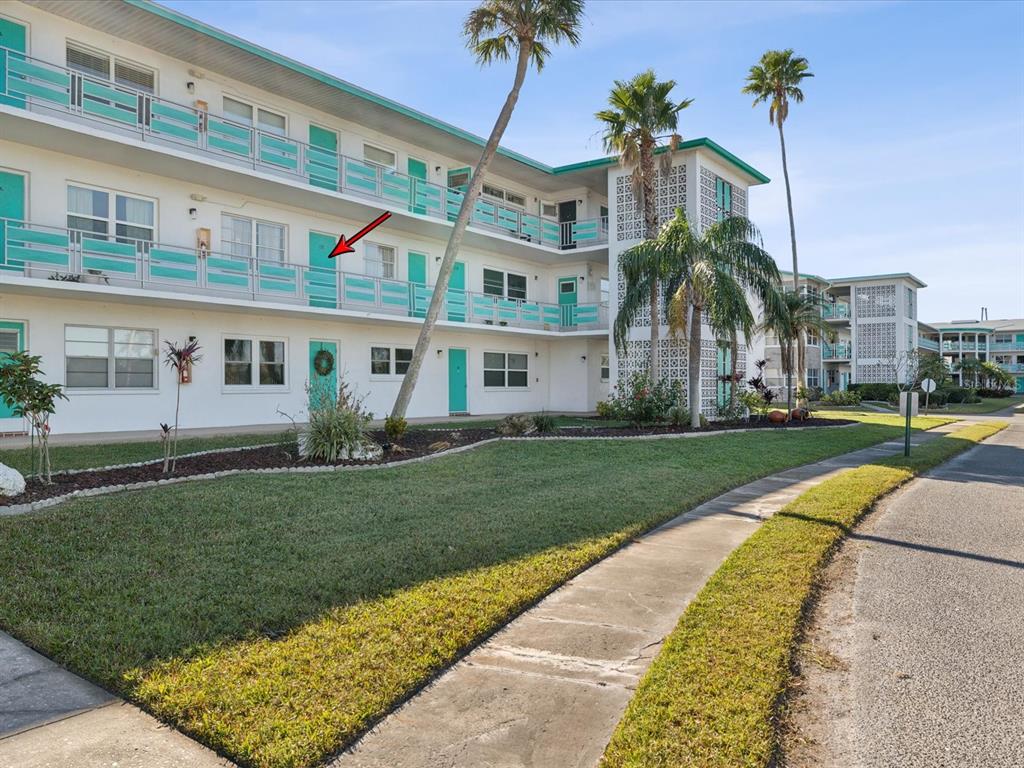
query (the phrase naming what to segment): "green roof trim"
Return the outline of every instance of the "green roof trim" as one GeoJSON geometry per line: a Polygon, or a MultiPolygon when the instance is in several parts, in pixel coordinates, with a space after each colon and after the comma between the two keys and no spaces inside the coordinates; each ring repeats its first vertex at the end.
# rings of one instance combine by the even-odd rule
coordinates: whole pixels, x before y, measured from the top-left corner
{"type": "MultiPolygon", "coordinates": [[[[122,0],[128,5],[146,11],[198,33],[205,35],[354,96],[418,121],[430,127],[481,147],[487,143],[483,138],[419,111],[262,47],[150,0],[122,0]]],[[[546,174],[556,175],[616,164],[619,160],[614,157],[606,157],[555,167],[550,166],[503,147],[498,147],[499,154],[546,174]]],[[[761,183],[769,183],[768,177],[709,139],[701,138],[681,143],[680,149],[707,148],[761,183]]]]}

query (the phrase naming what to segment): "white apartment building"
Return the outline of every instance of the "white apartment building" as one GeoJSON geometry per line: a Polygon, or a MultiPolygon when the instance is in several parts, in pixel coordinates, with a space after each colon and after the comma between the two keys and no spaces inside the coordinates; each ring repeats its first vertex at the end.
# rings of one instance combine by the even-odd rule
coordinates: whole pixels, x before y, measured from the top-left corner
{"type": "Polygon", "coordinates": [[[996,320],[963,320],[922,325],[922,347],[941,355],[951,370],[954,381],[958,384],[965,383],[957,365],[965,358],[976,358],[982,361],[990,361],[1015,377],[1015,392],[1024,394],[1024,318],[996,320]]]}
{"type": "MultiPolygon", "coordinates": [[[[26,349],[41,356],[46,377],[65,386],[69,399],[51,420],[55,433],[153,429],[173,415],[176,381],[161,361],[163,341],[199,340],[204,356],[183,388],[183,427],[236,426],[284,421],[282,414],[303,415],[307,382],[335,384],[340,371],[380,417],[390,409],[415,342],[455,214],[483,140],[453,126],[167,9],[141,0],[77,3],[42,0],[0,5],[0,353],[26,349]],[[340,234],[351,235],[384,211],[393,216],[337,260],[326,257],[340,234]]],[[[413,417],[534,411],[589,411],[608,394],[610,379],[645,362],[642,320],[623,362],[611,350],[608,327],[618,299],[614,267],[619,253],[641,237],[641,222],[625,170],[611,157],[554,168],[503,148],[496,157],[473,215],[409,413],[413,417]]],[[[657,189],[660,213],[667,218],[679,204],[701,224],[730,212],[747,213],[747,188],[769,179],[707,138],[686,141],[657,189]]],[[[702,408],[713,413],[723,352],[707,341],[702,408]]],[[[666,370],[685,379],[685,347],[665,337],[666,370]]],[[[0,404],[0,434],[25,428],[0,404]]]]}

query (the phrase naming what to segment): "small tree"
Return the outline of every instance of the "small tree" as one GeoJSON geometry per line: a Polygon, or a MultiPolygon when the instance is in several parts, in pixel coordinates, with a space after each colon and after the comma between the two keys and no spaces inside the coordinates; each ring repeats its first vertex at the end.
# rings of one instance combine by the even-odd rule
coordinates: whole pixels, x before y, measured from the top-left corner
{"type": "Polygon", "coordinates": [[[175,373],[177,383],[176,398],[176,405],[170,462],[165,452],[163,472],[167,474],[168,468],[172,474],[175,470],[177,455],[177,446],[180,410],[180,400],[182,381],[182,371],[190,369],[201,361],[200,347],[197,340],[193,339],[183,346],[178,346],[173,342],[165,340],[166,351],[164,360],[165,364],[175,373]]]}
{"type": "Polygon", "coordinates": [[[28,418],[31,428],[32,450],[32,471],[35,472],[35,438],[39,439],[39,472],[47,484],[52,483],[52,471],[48,449],[49,417],[55,412],[56,400],[61,399],[67,400],[61,385],[44,382],[41,378],[44,374],[40,367],[41,357],[22,351],[9,354],[0,368],[0,397],[16,416],[28,418]]]}

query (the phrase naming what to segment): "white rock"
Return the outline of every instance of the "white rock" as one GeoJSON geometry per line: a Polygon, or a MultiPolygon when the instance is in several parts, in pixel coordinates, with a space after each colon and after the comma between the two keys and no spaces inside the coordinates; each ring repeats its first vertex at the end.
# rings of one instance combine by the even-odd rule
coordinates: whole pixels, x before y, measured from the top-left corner
{"type": "Polygon", "coordinates": [[[23,493],[25,489],[25,480],[21,473],[15,469],[2,464],[0,464],[0,496],[16,496],[23,493]]]}

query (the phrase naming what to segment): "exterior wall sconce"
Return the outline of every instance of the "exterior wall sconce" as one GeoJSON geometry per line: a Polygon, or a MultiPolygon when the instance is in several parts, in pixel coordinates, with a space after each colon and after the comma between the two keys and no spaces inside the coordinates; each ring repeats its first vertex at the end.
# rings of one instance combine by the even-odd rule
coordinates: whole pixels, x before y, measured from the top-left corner
{"type": "Polygon", "coordinates": [[[197,208],[194,207],[189,209],[189,215],[191,220],[196,220],[197,218],[197,208]]]}
{"type": "Polygon", "coordinates": [[[442,357],[443,355],[443,350],[439,348],[439,349],[436,350],[436,354],[438,358],[442,357]]]}
{"type": "Polygon", "coordinates": [[[586,355],[582,355],[581,358],[581,360],[585,362],[587,360],[587,356],[586,355]]]}
{"type": "Polygon", "coordinates": [[[195,82],[193,81],[188,81],[186,84],[187,91],[191,94],[195,94],[195,82]]]}

